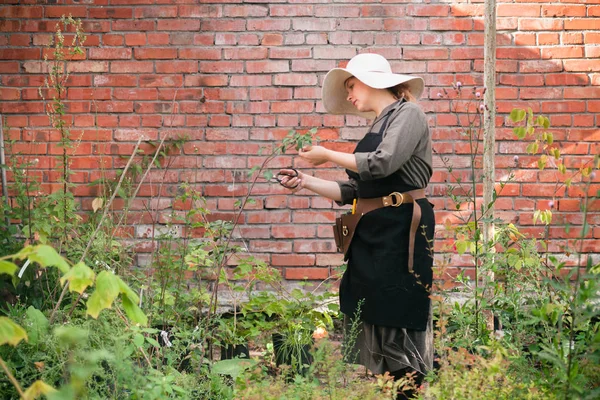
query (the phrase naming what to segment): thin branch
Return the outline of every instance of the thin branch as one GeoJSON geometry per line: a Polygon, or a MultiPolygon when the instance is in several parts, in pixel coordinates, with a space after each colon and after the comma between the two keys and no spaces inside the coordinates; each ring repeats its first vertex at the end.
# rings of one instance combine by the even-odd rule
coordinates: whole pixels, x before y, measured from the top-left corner
{"type": "Polygon", "coordinates": [[[5,372],[9,379],[16,389],[19,394],[20,398],[24,398],[24,393],[18,382],[15,377],[14,377],[10,371],[1,356],[0,359],[0,365],[5,372]]]}
{"type": "MultiPolygon", "coordinates": [[[[143,138],[140,138],[137,143],[127,163],[123,173],[116,187],[112,196],[109,201],[104,208],[103,214],[95,230],[88,241],[87,245],[85,249],[80,258],[79,262],[83,261],[87,255],[88,252],[108,213],[110,207],[115,198],[122,183],[126,174],[127,169],[128,169],[137,153],[137,150],[143,138]]],[[[64,286],[59,298],[52,312],[49,321],[51,325],[55,317],[57,311],[68,289],[69,285],[69,281],[67,281],[64,286]]]]}

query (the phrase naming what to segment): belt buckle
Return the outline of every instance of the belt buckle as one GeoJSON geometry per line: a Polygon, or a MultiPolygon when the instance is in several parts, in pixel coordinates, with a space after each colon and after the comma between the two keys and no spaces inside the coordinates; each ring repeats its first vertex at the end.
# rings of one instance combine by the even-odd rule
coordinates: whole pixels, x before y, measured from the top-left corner
{"type": "Polygon", "coordinates": [[[392,201],[391,206],[396,207],[397,207],[403,204],[404,198],[403,194],[399,192],[394,192],[389,195],[389,196],[392,201]]]}

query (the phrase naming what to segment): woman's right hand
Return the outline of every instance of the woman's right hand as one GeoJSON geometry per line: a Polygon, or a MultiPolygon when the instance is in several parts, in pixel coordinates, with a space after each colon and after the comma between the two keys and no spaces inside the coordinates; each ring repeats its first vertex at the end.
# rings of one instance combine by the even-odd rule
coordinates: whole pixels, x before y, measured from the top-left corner
{"type": "Polygon", "coordinates": [[[281,185],[288,189],[294,193],[302,189],[305,175],[301,172],[293,169],[281,169],[278,174],[279,178],[278,179],[281,185]]]}

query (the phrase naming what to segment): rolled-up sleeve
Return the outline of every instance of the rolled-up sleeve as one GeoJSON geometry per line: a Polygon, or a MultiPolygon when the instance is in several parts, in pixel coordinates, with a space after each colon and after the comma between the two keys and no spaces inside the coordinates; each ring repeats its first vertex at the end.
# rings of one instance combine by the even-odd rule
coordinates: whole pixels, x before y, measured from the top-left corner
{"type": "Polygon", "coordinates": [[[389,124],[383,135],[382,141],[374,152],[355,153],[358,172],[362,180],[370,180],[383,178],[392,174],[408,161],[413,154],[419,143],[426,136],[427,130],[427,122],[424,115],[417,105],[413,103],[406,103],[391,115],[389,124]]]}
{"type": "Polygon", "coordinates": [[[353,199],[357,197],[357,182],[353,179],[346,181],[337,181],[341,191],[341,201],[336,201],[336,204],[340,205],[352,204],[353,199]]]}

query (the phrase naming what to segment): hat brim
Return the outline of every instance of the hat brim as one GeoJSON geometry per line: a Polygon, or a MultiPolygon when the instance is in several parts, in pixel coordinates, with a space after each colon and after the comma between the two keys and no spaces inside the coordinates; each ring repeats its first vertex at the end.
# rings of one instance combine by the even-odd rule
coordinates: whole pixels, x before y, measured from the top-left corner
{"type": "Polygon", "coordinates": [[[347,92],[345,87],[345,83],[347,79],[353,76],[368,86],[378,89],[390,88],[400,84],[406,84],[412,95],[417,99],[420,97],[424,89],[424,82],[422,78],[408,75],[378,72],[351,71],[343,68],[334,68],[328,72],[324,79],[322,91],[322,99],[324,108],[331,114],[349,114],[358,115],[370,119],[375,118],[375,112],[360,112],[352,103],[347,100],[347,92]]]}

